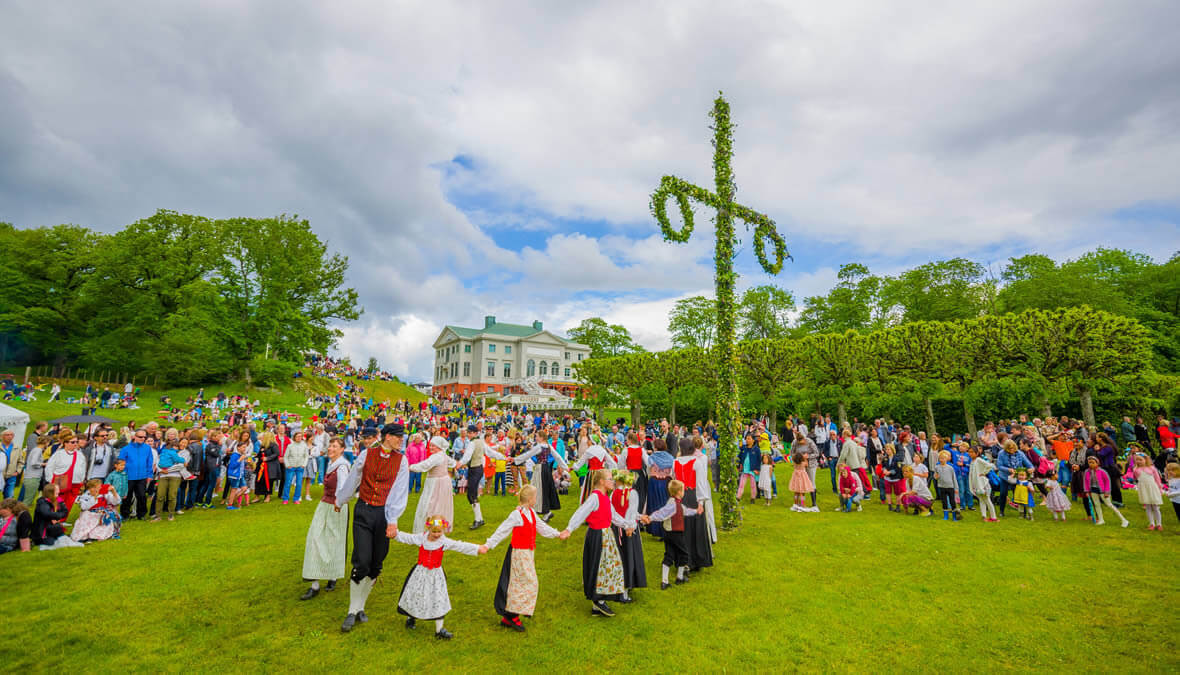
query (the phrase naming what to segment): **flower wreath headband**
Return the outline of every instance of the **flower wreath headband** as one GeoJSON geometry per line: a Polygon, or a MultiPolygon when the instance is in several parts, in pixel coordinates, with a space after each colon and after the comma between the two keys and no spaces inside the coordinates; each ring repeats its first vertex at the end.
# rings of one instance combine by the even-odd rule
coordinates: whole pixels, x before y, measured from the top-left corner
{"type": "Polygon", "coordinates": [[[433,531],[444,531],[450,528],[450,523],[444,518],[440,516],[435,516],[426,520],[425,527],[433,531]]]}

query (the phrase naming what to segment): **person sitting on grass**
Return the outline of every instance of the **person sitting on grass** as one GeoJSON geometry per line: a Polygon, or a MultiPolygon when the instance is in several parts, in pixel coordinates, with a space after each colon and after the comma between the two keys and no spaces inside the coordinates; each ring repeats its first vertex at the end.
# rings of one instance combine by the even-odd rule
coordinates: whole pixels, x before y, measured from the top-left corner
{"type": "Polygon", "coordinates": [[[18,550],[26,553],[31,550],[31,538],[33,527],[33,522],[26,505],[16,499],[10,498],[0,501],[0,554],[18,550]]]}
{"type": "Polygon", "coordinates": [[[100,541],[119,537],[122,521],[117,508],[121,500],[111,485],[104,485],[100,479],[91,479],[85,484],[86,491],[78,498],[77,503],[82,511],[75,523],[70,537],[79,542],[100,541]]]}
{"type": "Polygon", "coordinates": [[[930,516],[931,512],[932,496],[923,477],[915,475],[914,466],[904,466],[903,475],[907,488],[899,498],[904,512],[908,513],[912,507],[914,515],[930,516]]]}
{"type": "Polygon", "coordinates": [[[59,486],[52,482],[45,485],[36,504],[33,521],[32,543],[39,545],[42,551],[68,547],[80,547],[84,545],[76,542],[65,534],[65,528],[63,524],[69,512],[65,505],[59,498],[59,486]]]}

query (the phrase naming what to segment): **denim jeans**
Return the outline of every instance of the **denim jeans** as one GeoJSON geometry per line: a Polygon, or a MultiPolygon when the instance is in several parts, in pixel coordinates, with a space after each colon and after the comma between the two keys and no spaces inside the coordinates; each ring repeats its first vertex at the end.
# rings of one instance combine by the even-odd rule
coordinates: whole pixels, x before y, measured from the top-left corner
{"type": "Polygon", "coordinates": [[[837,458],[828,457],[828,467],[830,475],[831,484],[833,493],[838,492],[837,487],[837,475],[836,468],[837,458]]]}
{"type": "Polygon", "coordinates": [[[198,480],[196,488],[196,504],[211,505],[217,481],[217,474],[209,478],[198,480]]]}
{"type": "Polygon", "coordinates": [[[1063,489],[1068,490],[1073,476],[1071,466],[1068,461],[1058,461],[1058,475],[1057,482],[1063,486],[1063,489]]]}
{"type": "Polygon", "coordinates": [[[422,487],[422,474],[419,472],[410,472],[409,479],[409,492],[415,493],[420,491],[422,487]]]}
{"type": "Polygon", "coordinates": [[[301,496],[304,468],[286,468],[285,484],[282,495],[282,501],[289,501],[290,494],[292,485],[294,485],[294,495],[293,500],[296,501],[300,500],[301,496]]]}
{"type": "Polygon", "coordinates": [[[974,505],[974,497],[972,492],[968,489],[969,475],[962,475],[956,474],[957,483],[963,508],[972,508],[974,505]]]}
{"type": "Polygon", "coordinates": [[[316,458],[318,470],[313,482],[318,485],[322,484],[326,476],[326,472],[329,458],[325,455],[323,455],[316,458]]]}
{"type": "Polygon", "coordinates": [[[494,494],[507,494],[506,485],[506,472],[496,472],[494,480],[494,494]]]}
{"type": "Polygon", "coordinates": [[[5,478],[3,490],[3,494],[4,498],[12,498],[15,488],[21,477],[20,475],[16,475],[5,478]]]}

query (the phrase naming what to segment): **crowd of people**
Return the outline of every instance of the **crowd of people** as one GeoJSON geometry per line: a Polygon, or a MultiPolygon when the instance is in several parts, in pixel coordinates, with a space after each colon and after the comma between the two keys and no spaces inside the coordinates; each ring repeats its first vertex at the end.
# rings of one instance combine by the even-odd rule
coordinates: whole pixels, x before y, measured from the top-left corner
{"type": "MultiPolygon", "coordinates": [[[[532,617],[538,593],[535,566],[536,536],[564,539],[585,524],[582,589],[594,615],[615,616],[610,602],[629,604],[636,589],[647,587],[642,534],[663,543],[660,589],[686,583],[693,573],[712,566],[717,537],[713,491],[719,481],[718,430],[711,422],[680,426],[661,419],[631,428],[622,421],[603,426],[584,416],[480,408],[470,401],[446,406],[367,401],[355,383],[343,381],[338,395],[316,401],[308,420],[247,405],[214,405],[187,430],[155,422],[116,430],[98,424],[80,433],[39,422],[23,445],[0,431],[5,500],[0,503],[0,551],[60,548],[120,537],[126,520],[173,521],[187,512],[218,507],[236,511],[274,502],[293,506],[313,501],[310,487],[322,485],[306,538],[302,577],[311,583],[301,598],[309,600],[348,576],[349,608],[341,630],[348,632],[367,621],[366,602],[392,541],[419,548],[397,604],[409,628],[431,620],[439,639],[452,637],[442,621],[450,606],[441,562],[445,550],[478,555],[510,541],[492,602],[504,628],[523,632],[521,617],[532,617]],[[468,502],[471,533],[486,527],[481,499],[514,496],[518,505],[481,544],[454,540],[457,498],[468,502]],[[398,529],[411,492],[421,493],[407,530],[398,529]],[[549,523],[562,511],[572,514],[561,531],[549,523]],[[351,505],[351,554],[346,570],[351,505]]],[[[826,415],[786,419],[779,436],[763,419],[744,424],[737,461],[739,500],[770,505],[780,495],[774,465],[790,463],[790,510],[805,514],[820,510],[817,471],[827,468],[836,511],[859,512],[875,500],[890,512],[929,516],[938,508],[944,519],[958,521],[970,510],[989,523],[1011,514],[1031,520],[1042,506],[1062,523],[1075,504],[1098,526],[1109,511],[1126,527],[1124,493],[1134,489],[1150,530],[1163,530],[1161,507],[1169,499],[1180,520],[1180,462],[1176,455],[1180,419],[1158,418],[1153,437],[1142,420],[1093,428],[1063,417],[990,421],[973,437],[939,437],[884,419],[838,425],[826,415]]]]}

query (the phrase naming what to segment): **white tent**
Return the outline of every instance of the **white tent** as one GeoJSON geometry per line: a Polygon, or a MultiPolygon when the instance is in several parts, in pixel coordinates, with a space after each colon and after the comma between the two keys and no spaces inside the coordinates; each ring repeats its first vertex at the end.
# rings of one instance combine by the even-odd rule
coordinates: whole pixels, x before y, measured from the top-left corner
{"type": "Polygon", "coordinates": [[[30,418],[28,414],[18,409],[12,407],[0,402],[0,429],[12,430],[15,434],[14,443],[17,447],[23,445],[25,436],[26,428],[30,418]]]}

